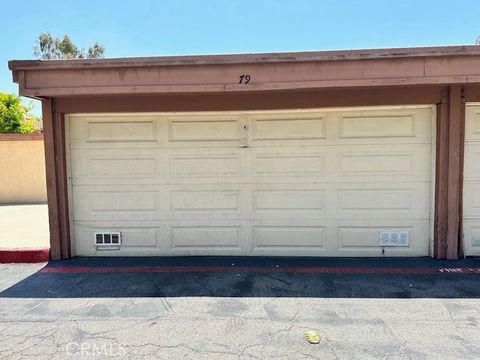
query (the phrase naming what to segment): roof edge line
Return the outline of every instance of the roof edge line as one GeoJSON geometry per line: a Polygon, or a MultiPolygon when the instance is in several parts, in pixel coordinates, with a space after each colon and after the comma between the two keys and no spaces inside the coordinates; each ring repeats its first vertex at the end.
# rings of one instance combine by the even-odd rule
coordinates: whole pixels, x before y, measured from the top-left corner
{"type": "Polygon", "coordinates": [[[262,63],[320,62],[335,61],[345,61],[385,59],[454,56],[480,56],[480,45],[455,45],[453,46],[419,47],[401,48],[360,49],[348,50],[310,51],[300,52],[256,53],[234,54],[204,55],[189,55],[146,57],[125,57],[119,58],[85,59],[39,60],[10,60],[7,65],[11,71],[43,69],[69,69],[139,67],[170,66],[186,66],[227,65],[262,63]]]}

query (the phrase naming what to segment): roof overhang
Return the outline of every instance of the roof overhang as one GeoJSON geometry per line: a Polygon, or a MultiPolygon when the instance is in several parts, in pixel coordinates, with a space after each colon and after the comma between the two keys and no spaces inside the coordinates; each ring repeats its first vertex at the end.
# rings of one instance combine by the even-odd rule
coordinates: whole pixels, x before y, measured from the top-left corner
{"type": "Polygon", "coordinates": [[[385,86],[402,86],[480,83],[480,46],[457,46],[311,52],[183,56],[57,60],[14,60],[9,62],[9,68],[13,73],[14,82],[19,84],[21,95],[38,98],[93,95],[209,93],[256,91],[279,91],[303,89],[363,88],[385,86]],[[249,75],[250,80],[247,84],[244,77],[242,82],[241,75],[249,75]]]}

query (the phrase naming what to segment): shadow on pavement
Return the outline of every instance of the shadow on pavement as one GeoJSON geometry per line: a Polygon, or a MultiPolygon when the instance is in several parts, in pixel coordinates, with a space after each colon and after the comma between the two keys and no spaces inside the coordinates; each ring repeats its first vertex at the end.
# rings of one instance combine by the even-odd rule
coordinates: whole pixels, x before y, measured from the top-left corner
{"type": "Polygon", "coordinates": [[[46,267],[31,276],[27,277],[0,293],[0,298],[69,298],[100,297],[303,297],[328,298],[480,298],[480,259],[469,259],[458,261],[441,261],[428,258],[400,259],[344,259],[294,258],[238,258],[228,257],[222,258],[195,257],[191,258],[78,258],[48,263],[46,267]],[[457,270],[466,268],[469,272],[457,270]]]}

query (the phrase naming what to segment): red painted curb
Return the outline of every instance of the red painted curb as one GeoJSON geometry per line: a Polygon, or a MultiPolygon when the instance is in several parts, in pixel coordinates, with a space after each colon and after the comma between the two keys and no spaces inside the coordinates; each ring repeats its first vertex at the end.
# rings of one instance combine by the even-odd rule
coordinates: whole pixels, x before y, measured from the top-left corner
{"type": "Polygon", "coordinates": [[[40,270],[41,273],[148,273],[194,273],[217,272],[245,272],[272,273],[276,272],[281,273],[329,274],[434,274],[480,274],[480,268],[461,267],[457,268],[433,267],[332,267],[311,266],[307,267],[281,266],[277,267],[247,266],[225,266],[207,265],[203,266],[197,265],[187,266],[177,265],[171,266],[161,265],[159,266],[107,266],[103,267],[89,266],[56,266],[46,267],[40,270]]]}
{"type": "Polygon", "coordinates": [[[0,248],[0,263],[35,263],[48,262],[50,249],[48,248],[0,248]]]}

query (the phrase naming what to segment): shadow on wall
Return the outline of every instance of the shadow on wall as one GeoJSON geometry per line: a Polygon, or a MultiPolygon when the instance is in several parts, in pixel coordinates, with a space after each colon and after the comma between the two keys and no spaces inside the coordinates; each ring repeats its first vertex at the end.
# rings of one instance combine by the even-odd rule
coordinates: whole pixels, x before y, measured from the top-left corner
{"type": "Polygon", "coordinates": [[[119,297],[303,297],[326,298],[480,298],[480,259],[470,259],[452,262],[427,258],[407,259],[325,259],[303,258],[77,258],[70,260],[50,263],[44,268],[0,293],[1,298],[54,298],[119,297]],[[465,269],[461,273],[454,269],[465,269]]]}

